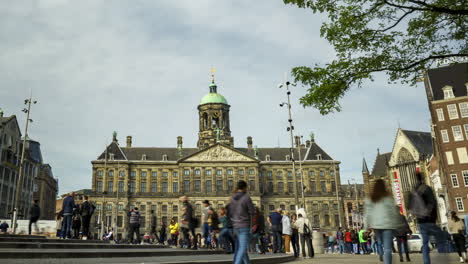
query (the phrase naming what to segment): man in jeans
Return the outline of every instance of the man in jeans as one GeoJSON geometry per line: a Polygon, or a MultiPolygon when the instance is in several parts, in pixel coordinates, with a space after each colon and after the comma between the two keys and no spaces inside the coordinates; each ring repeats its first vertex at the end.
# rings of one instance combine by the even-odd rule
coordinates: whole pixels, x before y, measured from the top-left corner
{"type": "Polygon", "coordinates": [[[128,212],[129,220],[129,225],[130,229],[129,236],[129,242],[132,243],[134,242],[134,235],[136,232],[136,238],[137,236],[136,243],[136,244],[140,244],[140,234],[139,230],[140,224],[140,215],[137,207],[135,207],[128,212]]]}
{"type": "Polygon", "coordinates": [[[72,217],[73,211],[76,207],[74,200],[75,193],[73,192],[72,192],[64,199],[62,205],[63,215],[62,234],[61,234],[63,239],[66,239],[71,238],[71,231],[72,217]]]}
{"type": "MultiPolygon", "coordinates": [[[[416,177],[417,183],[415,188],[413,192],[417,193],[419,198],[421,197],[427,212],[422,214],[417,210],[418,205],[416,200],[411,194],[409,197],[409,207],[413,212],[419,225],[420,231],[422,238],[423,246],[422,244],[423,264],[430,264],[431,260],[429,254],[429,249],[428,245],[429,241],[429,236],[434,235],[437,240],[438,253],[444,253],[444,247],[442,239],[442,232],[440,228],[436,225],[437,213],[437,202],[434,196],[434,194],[431,188],[423,182],[422,175],[420,172],[417,172],[416,177]]],[[[444,263],[439,260],[435,263],[444,263]]]]}
{"type": "Polygon", "coordinates": [[[203,204],[202,215],[202,229],[204,241],[204,246],[207,247],[211,243],[210,239],[209,226],[208,221],[209,211],[212,210],[212,209],[208,200],[205,200],[201,203],[203,204]]]}
{"type": "Polygon", "coordinates": [[[340,254],[344,254],[342,253],[346,250],[345,249],[344,234],[341,229],[341,227],[339,227],[337,232],[336,234],[336,238],[337,242],[340,252],[340,254]]]}
{"type": "Polygon", "coordinates": [[[235,264],[251,264],[248,256],[248,251],[249,243],[251,239],[251,228],[253,219],[255,215],[255,208],[252,202],[250,197],[247,193],[247,183],[241,179],[237,184],[236,192],[232,195],[230,204],[228,208],[230,217],[233,227],[235,236],[237,236],[236,241],[234,257],[233,262],[235,264]]]}
{"type": "Polygon", "coordinates": [[[267,219],[270,226],[271,226],[271,230],[273,235],[273,253],[280,253],[282,249],[282,212],[281,208],[278,208],[274,213],[273,211],[267,219]]]}

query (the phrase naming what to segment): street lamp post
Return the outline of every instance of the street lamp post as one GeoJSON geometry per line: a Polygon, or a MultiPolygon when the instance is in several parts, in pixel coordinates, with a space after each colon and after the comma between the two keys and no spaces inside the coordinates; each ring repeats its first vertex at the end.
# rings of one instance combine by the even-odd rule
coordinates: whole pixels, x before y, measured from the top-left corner
{"type": "Polygon", "coordinates": [[[29,107],[23,109],[22,111],[27,114],[25,128],[25,137],[24,135],[22,150],[19,170],[17,183],[16,186],[16,190],[13,211],[13,219],[12,223],[13,227],[13,234],[17,233],[16,232],[17,226],[17,221],[19,208],[19,202],[21,191],[22,184],[23,170],[25,151],[26,143],[28,136],[28,130],[29,122],[32,122],[32,119],[28,118],[30,117],[31,103],[35,104],[38,102],[34,100],[32,100],[32,95],[30,95],[30,98],[25,100],[25,104],[29,107]]]}
{"type": "Polygon", "coordinates": [[[300,139],[304,138],[303,137],[302,135],[300,136],[299,137],[299,141],[297,145],[299,162],[299,169],[301,184],[302,205],[302,206],[305,210],[306,205],[305,203],[304,186],[304,180],[302,168],[302,160],[303,162],[301,155],[301,148],[300,139]]]}
{"type": "Polygon", "coordinates": [[[288,81],[286,81],[285,84],[280,84],[279,83],[278,88],[283,88],[285,85],[287,92],[286,91],[288,102],[284,102],[280,104],[280,108],[287,104],[288,108],[288,119],[289,125],[287,129],[290,133],[291,149],[290,147],[291,155],[292,169],[294,184],[294,193],[296,212],[298,209],[299,201],[298,197],[297,182],[297,176],[295,168],[294,151],[294,140],[293,133],[294,127],[292,123],[291,105],[290,100],[290,95],[291,93],[289,89],[289,85],[295,86],[295,84],[288,81]]]}

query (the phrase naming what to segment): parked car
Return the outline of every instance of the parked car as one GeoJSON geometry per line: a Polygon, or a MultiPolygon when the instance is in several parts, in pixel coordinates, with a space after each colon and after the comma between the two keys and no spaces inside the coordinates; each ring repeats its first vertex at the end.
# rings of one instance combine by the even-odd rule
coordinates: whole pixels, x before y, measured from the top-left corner
{"type": "MultiPolygon", "coordinates": [[[[421,252],[422,250],[422,238],[421,234],[413,234],[408,236],[408,243],[409,251],[412,252],[421,252]]],[[[396,241],[396,237],[394,240],[394,244],[395,250],[398,250],[396,241]]],[[[431,243],[428,243],[429,248],[431,251],[433,247],[432,247],[431,243]]]]}

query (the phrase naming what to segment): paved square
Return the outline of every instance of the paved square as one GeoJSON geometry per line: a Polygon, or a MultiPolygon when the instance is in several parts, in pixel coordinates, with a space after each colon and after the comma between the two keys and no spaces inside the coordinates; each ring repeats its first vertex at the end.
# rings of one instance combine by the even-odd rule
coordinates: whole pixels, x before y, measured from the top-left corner
{"type": "MultiPolygon", "coordinates": [[[[344,255],[336,254],[321,254],[311,259],[300,259],[296,261],[288,263],[292,263],[303,264],[309,263],[318,264],[336,264],[340,263],[353,264],[373,264],[384,263],[379,261],[377,255],[354,255],[342,254],[344,255]]],[[[435,254],[431,254],[431,264],[444,264],[459,263],[458,254],[451,254],[442,256],[435,254]]],[[[410,254],[411,262],[399,262],[399,254],[393,254],[392,263],[396,264],[399,263],[404,263],[421,264],[423,263],[421,254],[410,254]]]]}

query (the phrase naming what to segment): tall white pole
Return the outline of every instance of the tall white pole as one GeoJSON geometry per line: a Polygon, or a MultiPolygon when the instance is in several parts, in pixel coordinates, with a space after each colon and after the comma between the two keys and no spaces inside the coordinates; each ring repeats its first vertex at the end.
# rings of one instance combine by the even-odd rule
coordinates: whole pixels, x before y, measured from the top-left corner
{"type": "Polygon", "coordinates": [[[294,193],[296,212],[299,208],[299,203],[297,185],[297,176],[295,168],[294,151],[294,143],[293,132],[294,128],[292,124],[292,119],[291,108],[290,99],[289,82],[286,82],[287,93],[288,103],[288,112],[289,120],[288,118],[289,124],[290,137],[291,145],[291,153],[292,169],[294,185],[294,193]]]}
{"type": "Polygon", "coordinates": [[[342,227],[342,226],[341,209],[339,197],[338,186],[341,186],[338,183],[337,177],[336,166],[334,162],[333,161],[333,166],[335,182],[335,187],[336,197],[338,205],[338,210],[339,222],[339,226],[342,227]]]}
{"type": "Polygon", "coordinates": [[[19,207],[20,194],[22,193],[22,185],[23,169],[25,152],[26,144],[28,136],[28,129],[30,118],[30,113],[32,100],[32,96],[31,94],[30,98],[25,101],[27,103],[28,107],[26,111],[27,115],[25,127],[25,137],[24,135],[22,150],[19,170],[15,196],[13,214],[13,234],[17,233],[16,232],[19,207]]]}

